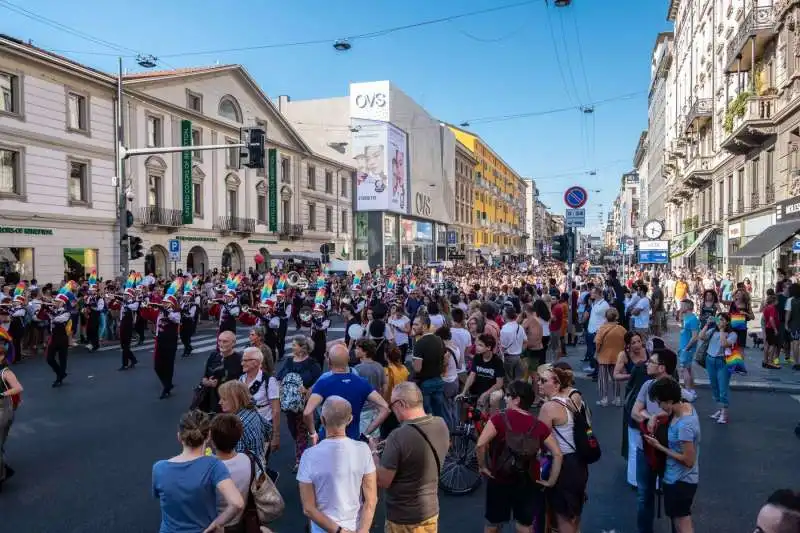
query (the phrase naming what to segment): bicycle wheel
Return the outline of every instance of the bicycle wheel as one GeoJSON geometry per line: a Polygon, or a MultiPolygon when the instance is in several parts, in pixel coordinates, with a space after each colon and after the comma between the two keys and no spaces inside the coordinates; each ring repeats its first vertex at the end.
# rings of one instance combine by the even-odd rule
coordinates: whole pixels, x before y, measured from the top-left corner
{"type": "Polygon", "coordinates": [[[476,453],[476,443],[477,439],[473,426],[460,426],[451,433],[451,445],[443,464],[439,482],[439,486],[445,493],[453,495],[465,495],[473,492],[480,486],[481,482],[476,453]]]}

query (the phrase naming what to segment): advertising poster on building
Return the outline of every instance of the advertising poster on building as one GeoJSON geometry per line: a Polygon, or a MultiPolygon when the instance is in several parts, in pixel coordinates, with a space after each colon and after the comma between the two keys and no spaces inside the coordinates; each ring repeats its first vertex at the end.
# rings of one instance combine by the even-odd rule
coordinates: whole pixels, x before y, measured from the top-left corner
{"type": "Polygon", "coordinates": [[[406,138],[405,133],[387,123],[358,119],[353,119],[352,147],[357,169],[357,195],[356,210],[361,211],[388,211],[406,213],[407,161],[406,138]]]}

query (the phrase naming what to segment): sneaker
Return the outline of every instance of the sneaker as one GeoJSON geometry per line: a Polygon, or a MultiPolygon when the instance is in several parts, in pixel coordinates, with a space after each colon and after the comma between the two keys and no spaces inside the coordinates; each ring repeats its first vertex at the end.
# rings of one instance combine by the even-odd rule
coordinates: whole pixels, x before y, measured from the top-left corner
{"type": "Polygon", "coordinates": [[[613,405],[616,407],[622,407],[623,405],[623,403],[621,399],[618,398],[614,400],[613,405]]]}
{"type": "Polygon", "coordinates": [[[609,403],[608,400],[600,400],[596,401],[596,405],[597,405],[601,407],[608,407],[609,403]]]}
{"type": "Polygon", "coordinates": [[[590,366],[588,366],[583,368],[583,372],[588,373],[586,374],[594,373],[594,369],[590,366]]]}
{"type": "Polygon", "coordinates": [[[684,397],[688,402],[693,403],[695,402],[697,398],[697,394],[695,390],[686,389],[684,393],[684,397]]]}
{"type": "Polygon", "coordinates": [[[721,414],[716,420],[717,423],[720,424],[728,424],[728,417],[727,415],[723,415],[721,414]]]}
{"type": "Polygon", "coordinates": [[[721,410],[717,410],[714,414],[710,415],[710,418],[714,420],[718,420],[721,416],[722,414],[721,410]]]}

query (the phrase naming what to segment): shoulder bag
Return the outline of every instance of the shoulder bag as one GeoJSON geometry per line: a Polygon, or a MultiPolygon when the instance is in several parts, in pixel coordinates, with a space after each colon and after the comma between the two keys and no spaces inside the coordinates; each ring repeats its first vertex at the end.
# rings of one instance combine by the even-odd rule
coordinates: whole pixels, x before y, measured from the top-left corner
{"type": "Polygon", "coordinates": [[[256,476],[256,459],[251,453],[246,452],[251,464],[251,481],[249,494],[242,520],[245,521],[246,533],[260,533],[260,525],[266,525],[282,516],[285,508],[285,503],[273,480],[264,472],[259,469],[256,476]]]}

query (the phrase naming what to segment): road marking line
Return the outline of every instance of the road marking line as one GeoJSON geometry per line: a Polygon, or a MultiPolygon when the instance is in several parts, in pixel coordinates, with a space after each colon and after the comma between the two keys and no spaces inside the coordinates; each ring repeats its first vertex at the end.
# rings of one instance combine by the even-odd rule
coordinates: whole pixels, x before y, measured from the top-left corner
{"type": "Polygon", "coordinates": [[[790,395],[790,397],[794,399],[799,402],[800,402],[800,395],[790,395]]]}

